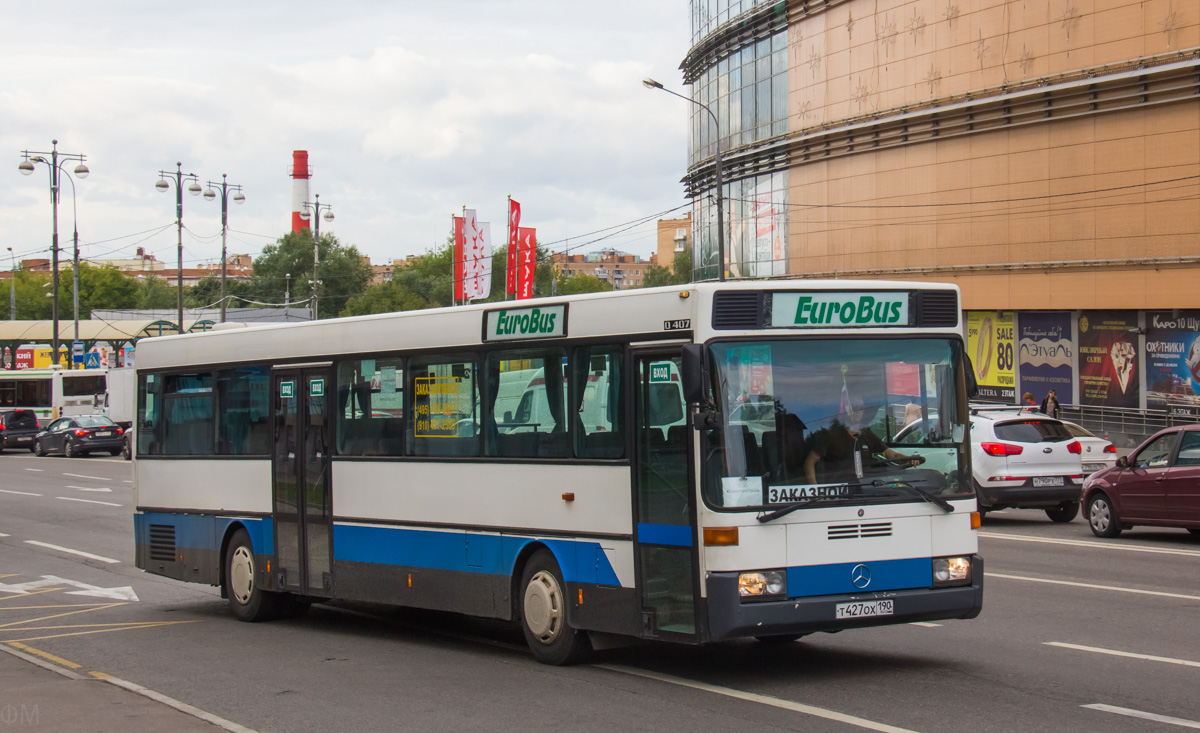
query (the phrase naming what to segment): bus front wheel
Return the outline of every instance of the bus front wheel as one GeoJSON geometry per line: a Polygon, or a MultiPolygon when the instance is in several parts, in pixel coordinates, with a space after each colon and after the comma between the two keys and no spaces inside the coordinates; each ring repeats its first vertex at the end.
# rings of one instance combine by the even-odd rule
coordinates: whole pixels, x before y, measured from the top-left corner
{"type": "Polygon", "coordinates": [[[524,636],[536,659],[544,664],[559,665],[575,664],[583,660],[592,649],[586,633],[571,627],[567,617],[567,596],[559,567],[552,554],[547,549],[541,549],[531,556],[522,575],[519,615],[524,636]]]}
{"type": "Polygon", "coordinates": [[[284,604],[283,595],[262,590],[258,585],[255,558],[249,535],[244,529],[239,529],[233,535],[227,548],[225,561],[224,588],[231,610],[239,620],[253,622],[271,619],[280,615],[284,604]]]}

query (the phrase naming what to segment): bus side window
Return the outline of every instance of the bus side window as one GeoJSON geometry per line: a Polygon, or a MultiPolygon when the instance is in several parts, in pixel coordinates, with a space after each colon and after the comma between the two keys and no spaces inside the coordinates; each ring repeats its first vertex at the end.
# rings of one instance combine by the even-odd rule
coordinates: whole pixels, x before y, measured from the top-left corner
{"type": "Polygon", "coordinates": [[[410,455],[462,457],[479,456],[479,382],[477,378],[477,361],[473,355],[459,355],[435,359],[411,359],[409,367],[412,378],[412,414],[404,418],[410,455]]]}
{"type": "Polygon", "coordinates": [[[338,365],[336,402],[337,428],[336,444],[338,455],[355,456],[400,456],[404,454],[405,433],[404,414],[404,363],[402,358],[343,360],[338,365]]]}
{"type": "Polygon", "coordinates": [[[623,353],[621,347],[611,346],[577,347],[573,356],[571,367],[574,401],[572,409],[575,440],[575,457],[582,458],[618,459],[625,455],[624,403],[622,381],[623,353]]]}
{"type": "Polygon", "coordinates": [[[491,403],[485,412],[487,454],[501,457],[566,458],[570,452],[564,410],[567,402],[566,353],[563,349],[544,349],[494,352],[487,359],[487,384],[491,403]]]}
{"type": "Polygon", "coordinates": [[[161,455],[161,398],[162,376],[155,374],[141,374],[138,380],[138,391],[136,433],[138,444],[138,454],[143,455],[161,455]]]}

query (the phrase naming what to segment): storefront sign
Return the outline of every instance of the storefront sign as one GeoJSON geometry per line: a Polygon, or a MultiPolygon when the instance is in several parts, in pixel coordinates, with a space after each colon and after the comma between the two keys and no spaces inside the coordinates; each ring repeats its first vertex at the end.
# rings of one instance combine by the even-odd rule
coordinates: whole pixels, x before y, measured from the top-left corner
{"type": "Polygon", "coordinates": [[[1146,332],[1147,408],[1166,410],[1173,414],[1194,417],[1200,416],[1200,353],[1200,311],[1194,310],[1150,311],[1146,313],[1146,332]]]}
{"type": "Polygon", "coordinates": [[[1055,313],[1035,313],[1019,313],[1018,318],[1019,337],[1018,346],[1020,370],[1020,391],[1031,393],[1039,404],[1051,389],[1055,390],[1059,404],[1075,404],[1074,389],[1073,364],[1075,347],[1071,331],[1071,315],[1065,312],[1055,313]]]}
{"type": "Polygon", "coordinates": [[[1014,351],[1014,315],[1012,311],[997,312],[993,311],[971,311],[966,314],[967,338],[967,351],[971,358],[981,398],[1013,402],[1016,398],[1014,351]]]}
{"type": "Polygon", "coordinates": [[[1080,368],[1079,379],[1079,404],[1129,408],[1140,408],[1140,391],[1137,370],[1138,357],[1136,344],[1138,323],[1137,313],[1132,311],[1084,311],[1079,318],[1079,355],[1080,368]]]}

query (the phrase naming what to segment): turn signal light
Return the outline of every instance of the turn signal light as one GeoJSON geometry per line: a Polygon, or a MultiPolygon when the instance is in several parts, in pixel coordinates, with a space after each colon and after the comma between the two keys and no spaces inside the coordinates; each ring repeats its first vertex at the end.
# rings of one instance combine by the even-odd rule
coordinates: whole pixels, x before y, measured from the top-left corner
{"type": "Polygon", "coordinates": [[[709,527],[704,529],[703,536],[705,546],[737,546],[739,543],[739,533],[737,527],[709,527]]]}
{"type": "Polygon", "coordinates": [[[970,523],[971,529],[977,529],[981,528],[981,513],[977,511],[971,513],[970,518],[970,523]]]}

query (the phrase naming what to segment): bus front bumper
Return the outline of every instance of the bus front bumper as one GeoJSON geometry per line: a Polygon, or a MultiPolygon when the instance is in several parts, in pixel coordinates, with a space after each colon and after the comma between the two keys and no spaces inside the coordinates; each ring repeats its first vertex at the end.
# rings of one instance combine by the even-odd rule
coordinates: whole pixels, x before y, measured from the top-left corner
{"type": "Polygon", "coordinates": [[[741,602],[738,594],[737,573],[710,573],[707,578],[708,639],[713,642],[740,638],[832,632],[846,629],[950,619],[969,619],[978,616],[982,608],[983,592],[983,559],[975,555],[973,562],[971,585],[946,588],[885,591],[813,597],[803,597],[774,601],[741,602]],[[892,600],[892,615],[838,619],[836,609],[839,603],[870,603],[879,600],[892,600]]]}

